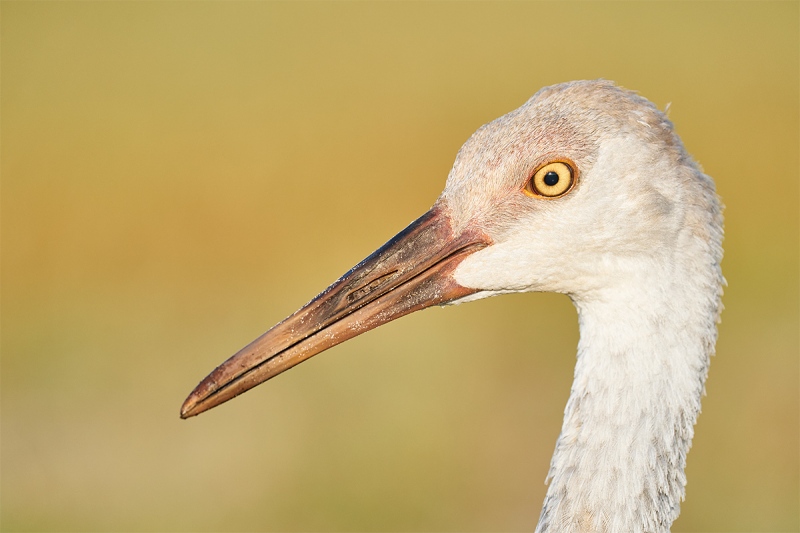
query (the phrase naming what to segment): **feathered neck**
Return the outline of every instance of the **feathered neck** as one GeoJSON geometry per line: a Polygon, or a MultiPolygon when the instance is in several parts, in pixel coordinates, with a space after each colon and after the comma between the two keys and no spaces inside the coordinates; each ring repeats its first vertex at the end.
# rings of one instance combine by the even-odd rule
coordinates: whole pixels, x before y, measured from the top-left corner
{"type": "Polygon", "coordinates": [[[687,229],[670,262],[656,261],[632,271],[625,281],[608,290],[572,298],[578,310],[581,335],[573,384],[548,477],[549,487],[537,531],[580,532],[666,532],[678,516],[686,482],[684,471],[717,332],[716,327],[721,307],[721,229],[717,225],[713,247],[687,229]]]}

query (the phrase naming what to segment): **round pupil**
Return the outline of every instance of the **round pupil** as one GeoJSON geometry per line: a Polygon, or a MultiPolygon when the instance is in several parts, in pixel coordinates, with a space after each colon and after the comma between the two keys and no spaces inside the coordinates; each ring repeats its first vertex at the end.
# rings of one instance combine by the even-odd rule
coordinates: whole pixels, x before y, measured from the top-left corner
{"type": "Polygon", "coordinates": [[[553,186],[557,184],[559,180],[559,175],[554,171],[548,171],[545,175],[543,180],[545,184],[549,186],[553,186]]]}

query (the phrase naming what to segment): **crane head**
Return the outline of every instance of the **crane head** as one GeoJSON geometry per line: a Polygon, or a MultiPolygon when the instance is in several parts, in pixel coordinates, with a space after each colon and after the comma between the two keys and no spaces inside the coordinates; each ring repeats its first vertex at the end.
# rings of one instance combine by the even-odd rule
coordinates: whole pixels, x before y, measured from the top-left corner
{"type": "Polygon", "coordinates": [[[181,407],[181,418],[194,416],[224,402],[335,345],[396,318],[430,306],[462,302],[506,292],[531,291],[558,291],[579,299],[624,282],[647,262],[674,249],[678,234],[687,227],[696,232],[709,231],[690,207],[716,205],[713,184],[687,155],[667,118],[645,99],[605,81],[572,82],[542,89],[520,108],[478,129],[459,151],[444,190],[432,208],[295,313],[283,320],[216,368],[192,392],[181,407]]]}

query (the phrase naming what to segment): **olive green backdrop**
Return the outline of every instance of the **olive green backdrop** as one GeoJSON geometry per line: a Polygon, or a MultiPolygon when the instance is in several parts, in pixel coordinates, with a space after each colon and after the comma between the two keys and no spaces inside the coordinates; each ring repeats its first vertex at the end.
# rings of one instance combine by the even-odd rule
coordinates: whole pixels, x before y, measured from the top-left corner
{"type": "Polygon", "coordinates": [[[3,2],[1,12],[2,278],[2,529],[81,531],[517,531],[534,529],[546,488],[544,481],[570,386],[578,331],[575,311],[565,295],[516,295],[414,314],[341,345],[218,409],[186,422],[177,417],[182,399],[214,366],[302,304],[429,207],[439,194],[458,148],[478,126],[519,106],[542,86],[573,79],[609,78],[666,107],[688,149],[714,178],[727,208],[724,270],[729,283],[718,345],[688,466],[687,499],[674,531],[798,531],[798,115],[798,2],[561,3],[16,2],[3,2]]]}

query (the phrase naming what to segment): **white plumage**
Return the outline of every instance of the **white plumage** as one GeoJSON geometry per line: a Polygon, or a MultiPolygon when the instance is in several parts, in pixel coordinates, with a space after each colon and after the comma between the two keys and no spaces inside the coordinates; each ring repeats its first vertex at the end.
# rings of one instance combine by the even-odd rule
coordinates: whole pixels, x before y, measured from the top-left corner
{"type": "Polygon", "coordinates": [[[182,417],[192,416],[225,401],[325,349],[394,318],[431,305],[463,302],[506,292],[551,291],[568,294],[579,312],[580,336],[574,382],[548,476],[549,486],[537,531],[667,531],[678,514],[686,483],[684,469],[715,340],[722,290],[722,216],[713,183],[690,158],[666,117],[645,99],[605,81],[583,81],[544,88],[520,108],[480,128],[460,150],[441,197],[427,213],[308,304],[228,360],[204,380],[183,404],[182,417]]]}

